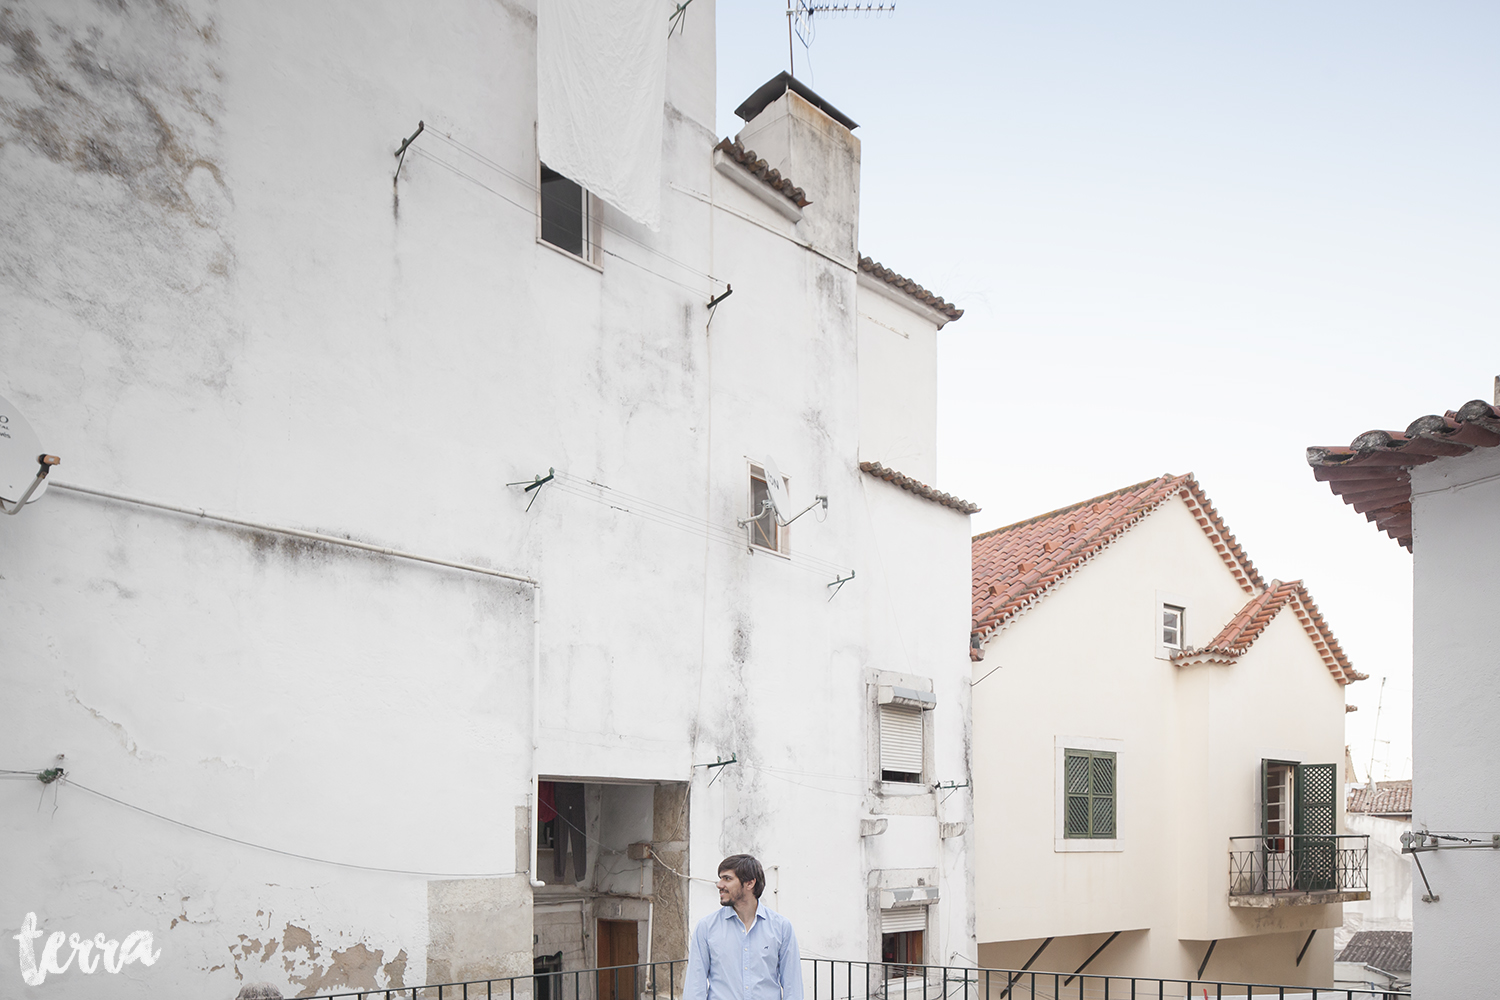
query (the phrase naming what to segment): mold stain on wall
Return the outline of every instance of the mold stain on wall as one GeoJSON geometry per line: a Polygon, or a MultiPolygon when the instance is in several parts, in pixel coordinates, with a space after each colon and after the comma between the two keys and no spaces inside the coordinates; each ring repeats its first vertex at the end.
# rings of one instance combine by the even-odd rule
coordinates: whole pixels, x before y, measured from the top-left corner
{"type": "Polygon", "coordinates": [[[226,299],[236,257],[227,231],[233,201],[221,162],[222,85],[212,5],[116,2],[87,4],[16,3],[0,7],[0,232],[0,283],[14,303],[3,312],[27,319],[33,336],[63,343],[78,337],[78,358],[103,360],[121,385],[144,382],[180,388],[184,382],[222,392],[236,335],[226,299]]]}

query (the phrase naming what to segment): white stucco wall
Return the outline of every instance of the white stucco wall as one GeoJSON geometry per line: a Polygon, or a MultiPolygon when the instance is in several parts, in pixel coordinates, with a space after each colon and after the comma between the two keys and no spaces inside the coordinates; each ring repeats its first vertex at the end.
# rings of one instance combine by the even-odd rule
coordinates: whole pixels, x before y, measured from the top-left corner
{"type": "MultiPolygon", "coordinates": [[[[856,272],[798,244],[852,240],[858,191],[822,193],[795,224],[713,170],[714,7],[700,0],[670,46],[662,232],[653,235],[604,208],[603,267],[595,270],[534,239],[534,16],[527,4],[450,1],[435,6],[206,4],[115,11],[81,3],[24,7],[7,23],[0,212],[0,392],[24,406],[67,481],[533,574],[543,583],[540,752],[530,753],[532,597],[528,588],[53,491],[1,528],[0,745],[7,768],[43,769],[61,752],[72,780],[171,819],[306,857],[431,875],[368,871],[285,857],[208,836],[91,796],[80,787],[7,780],[0,843],[0,882],[7,939],[31,909],[48,932],[154,932],[162,959],[121,973],[51,977],[51,997],[232,996],[241,979],[268,979],[293,992],[531,970],[525,809],[533,774],[690,783],[689,866],[702,879],[731,851],[758,852],[809,956],[877,957],[870,888],[889,871],[940,870],[942,897],[930,924],[946,961],[974,957],[965,837],[939,838],[938,822],[968,819],[968,792],[886,795],[869,754],[873,682],[882,669],[921,675],[934,685],[932,772],[946,781],[967,778],[968,517],[859,473],[865,427],[935,427],[931,357],[908,358],[914,392],[864,396],[856,272]],[[796,522],[790,560],[722,539],[747,512],[747,462],[774,454],[802,504],[825,492],[830,508],[796,522]],[[392,197],[393,148],[421,119],[427,122],[392,197]],[[569,477],[530,495],[504,485],[552,469],[569,477]],[[711,274],[736,286],[706,330],[711,274]],[[888,833],[861,841],[859,819],[888,814],[888,833]],[[834,566],[858,573],[830,602],[834,566]],[[734,754],[741,763],[713,773],[693,765],[734,754]],[[481,947],[464,928],[495,929],[481,947]]],[[[931,320],[881,303],[894,339],[935,351],[931,320]]],[[[932,469],[935,440],[926,431],[904,442],[913,469],[932,469]]],[[[690,920],[717,906],[705,884],[693,884],[690,920]]],[[[15,949],[0,949],[0,983],[19,983],[15,949]]]]}
{"type": "Polygon", "coordinates": [[[1370,899],[1344,904],[1343,940],[1360,930],[1412,930],[1414,866],[1409,855],[1402,854],[1401,836],[1412,829],[1410,820],[1405,818],[1389,818],[1353,812],[1345,813],[1346,830],[1352,834],[1362,834],[1370,836],[1370,856],[1369,867],[1370,899]]]}
{"type": "Polygon", "coordinates": [[[1318,934],[1300,968],[1294,962],[1311,929],[1338,926],[1340,907],[1323,905],[1263,911],[1229,907],[1227,865],[1230,836],[1258,833],[1259,773],[1263,757],[1317,763],[1342,760],[1343,694],[1292,611],[1284,608],[1237,664],[1181,667],[1156,656],[1157,593],[1173,594],[1186,605],[1186,643],[1205,646],[1249,599],[1182,501],[1173,497],[992,639],[975,669],[976,893],[981,958],[987,963],[1017,968],[1046,937],[1100,936],[1044,953],[1035,967],[1070,972],[1114,930],[1129,932],[1097,958],[1090,971],[1193,978],[1210,941],[1219,940],[1205,975],[1216,980],[1324,984],[1331,980],[1332,936],[1318,934]],[[1056,745],[1079,746],[1098,739],[1117,741],[1117,837],[1112,850],[1059,850],[1056,844],[1056,745]]]}
{"type": "MultiPolygon", "coordinates": [[[[1500,619],[1491,594],[1500,545],[1500,451],[1485,448],[1460,458],[1444,458],[1412,470],[1414,583],[1413,612],[1413,829],[1487,838],[1500,830],[1500,800],[1482,792],[1494,770],[1489,760],[1500,702],[1500,673],[1496,670],[1495,651],[1500,648],[1500,619]]],[[[1494,900],[1500,897],[1500,860],[1487,851],[1452,851],[1423,854],[1421,861],[1439,901],[1413,903],[1413,995],[1436,998],[1479,989],[1488,983],[1487,958],[1494,950],[1494,900]]]]}

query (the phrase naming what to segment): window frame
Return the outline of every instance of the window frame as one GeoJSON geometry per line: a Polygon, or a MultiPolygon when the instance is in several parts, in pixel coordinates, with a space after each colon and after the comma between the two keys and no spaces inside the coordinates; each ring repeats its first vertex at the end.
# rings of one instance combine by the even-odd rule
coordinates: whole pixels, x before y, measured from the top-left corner
{"type": "Polygon", "coordinates": [[[1120,852],[1124,850],[1121,838],[1123,797],[1121,791],[1122,760],[1125,756],[1125,741],[1119,739],[1077,736],[1056,736],[1054,740],[1055,766],[1055,814],[1054,853],[1095,852],[1120,852]],[[1066,764],[1069,751],[1099,756],[1110,755],[1114,761],[1114,783],[1112,796],[1114,801],[1114,837],[1098,837],[1068,836],[1066,821],[1066,764]]]}
{"type": "Polygon", "coordinates": [[[876,737],[877,759],[877,772],[882,786],[896,786],[906,789],[926,789],[928,756],[927,748],[928,728],[926,724],[928,710],[907,705],[877,704],[876,709],[877,730],[876,737]],[[921,769],[916,772],[901,772],[884,769],[885,711],[888,709],[903,709],[916,712],[920,727],[919,742],[919,751],[921,758],[921,769]],[[887,774],[915,775],[914,778],[887,778],[887,774]]]}
{"type": "MultiPolygon", "coordinates": [[[[772,511],[768,517],[746,524],[747,544],[754,550],[790,558],[790,525],[781,525],[772,511]],[[767,546],[756,540],[757,528],[768,523],[775,534],[776,547],[767,546]]],[[[746,481],[747,485],[747,516],[752,517],[758,512],[757,508],[755,484],[758,480],[762,484],[767,484],[767,473],[759,463],[747,459],[748,473],[746,481]]],[[[783,485],[789,490],[791,477],[783,474],[783,485]]]]}
{"type": "Polygon", "coordinates": [[[1182,594],[1158,589],[1154,595],[1154,613],[1152,621],[1152,646],[1156,658],[1170,660],[1173,655],[1191,647],[1187,637],[1187,619],[1191,610],[1190,602],[1182,594]],[[1164,641],[1164,617],[1167,609],[1176,609],[1179,613],[1177,636],[1179,642],[1175,645],[1170,645],[1164,641]]]}
{"type": "Polygon", "coordinates": [[[600,239],[602,232],[598,199],[580,184],[560,172],[549,167],[538,158],[536,162],[535,179],[536,201],[536,226],[535,239],[538,244],[549,248],[571,259],[582,263],[597,271],[602,272],[602,251],[600,247],[600,239]],[[584,253],[580,255],[564,247],[545,239],[543,235],[543,174],[544,170],[570,181],[579,187],[581,193],[582,231],[581,235],[584,253]]]}

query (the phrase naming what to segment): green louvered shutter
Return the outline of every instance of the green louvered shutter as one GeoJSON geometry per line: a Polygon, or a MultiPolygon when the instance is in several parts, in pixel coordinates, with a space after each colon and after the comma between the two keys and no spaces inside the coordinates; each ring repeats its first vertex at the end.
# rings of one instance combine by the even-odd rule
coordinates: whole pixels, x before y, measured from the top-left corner
{"type": "Polygon", "coordinates": [[[1067,749],[1064,761],[1064,835],[1068,838],[1110,839],[1115,837],[1116,819],[1116,755],[1112,753],[1067,749]]]}
{"type": "Polygon", "coordinates": [[[1301,764],[1296,766],[1294,828],[1296,833],[1293,866],[1296,877],[1296,888],[1305,891],[1329,890],[1336,887],[1336,830],[1337,800],[1336,767],[1332,764],[1301,764]]]}

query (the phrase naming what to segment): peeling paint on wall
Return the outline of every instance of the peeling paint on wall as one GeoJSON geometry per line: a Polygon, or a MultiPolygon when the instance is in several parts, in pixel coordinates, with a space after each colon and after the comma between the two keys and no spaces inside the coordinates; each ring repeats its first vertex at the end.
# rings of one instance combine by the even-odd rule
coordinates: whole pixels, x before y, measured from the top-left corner
{"type": "Polygon", "coordinates": [[[259,980],[267,978],[268,965],[300,991],[294,995],[304,997],[341,988],[395,988],[404,986],[408,955],[404,948],[386,962],[384,950],[372,948],[363,940],[340,949],[331,948],[317,939],[307,928],[288,922],[279,940],[273,936],[264,941],[241,934],[229,950],[237,980],[259,980]],[[270,963],[279,955],[278,968],[270,963]]]}

